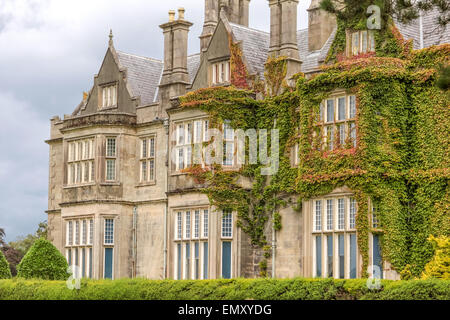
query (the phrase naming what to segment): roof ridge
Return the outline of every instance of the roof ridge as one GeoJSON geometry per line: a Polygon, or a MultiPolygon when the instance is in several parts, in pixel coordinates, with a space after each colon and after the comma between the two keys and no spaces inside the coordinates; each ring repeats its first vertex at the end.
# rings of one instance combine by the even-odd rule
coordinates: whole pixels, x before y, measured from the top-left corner
{"type": "Polygon", "coordinates": [[[239,27],[245,29],[254,31],[267,34],[270,35],[270,32],[269,32],[262,30],[257,29],[234,23],[230,23],[232,22],[228,23],[232,26],[239,27]]]}
{"type": "Polygon", "coordinates": [[[140,55],[133,54],[124,52],[119,50],[115,50],[119,53],[131,56],[138,58],[149,60],[156,62],[158,62],[162,63],[164,61],[155,58],[147,57],[140,55]]]}

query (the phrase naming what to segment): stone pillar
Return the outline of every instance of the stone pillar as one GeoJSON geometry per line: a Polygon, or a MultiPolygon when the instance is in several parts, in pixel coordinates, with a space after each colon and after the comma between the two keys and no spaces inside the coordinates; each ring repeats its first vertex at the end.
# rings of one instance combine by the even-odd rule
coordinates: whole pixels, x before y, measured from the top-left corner
{"type": "Polygon", "coordinates": [[[187,60],[188,38],[189,29],[193,24],[184,19],[184,9],[180,8],[178,11],[178,19],[175,21],[175,11],[169,11],[169,22],[160,25],[164,35],[164,68],[160,88],[160,93],[163,105],[171,98],[177,96],[182,95],[186,93],[186,86],[189,85],[189,77],[187,67],[187,60]]]}
{"type": "Polygon", "coordinates": [[[297,36],[297,16],[298,0],[269,0],[269,4],[271,13],[271,22],[270,43],[269,54],[276,57],[278,56],[282,56],[286,57],[287,63],[287,72],[286,79],[290,79],[295,74],[301,72],[301,64],[298,47],[297,36]]]}
{"type": "Polygon", "coordinates": [[[205,15],[204,20],[203,31],[200,37],[201,43],[201,52],[207,49],[208,45],[217,25],[219,16],[219,0],[205,0],[205,15]]]}
{"type": "Polygon", "coordinates": [[[224,9],[229,22],[242,25],[248,27],[249,23],[249,8],[250,0],[220,0],[220,7],[224,9]]]}
{"type": "Polygon", "coordinates": [[[320,0],[312,0],[310,7],[308,9],[308,47],[310,51],[320,50],[328,39],[336,26],[336,20],[335,16],[320,9],[320,0]]]}

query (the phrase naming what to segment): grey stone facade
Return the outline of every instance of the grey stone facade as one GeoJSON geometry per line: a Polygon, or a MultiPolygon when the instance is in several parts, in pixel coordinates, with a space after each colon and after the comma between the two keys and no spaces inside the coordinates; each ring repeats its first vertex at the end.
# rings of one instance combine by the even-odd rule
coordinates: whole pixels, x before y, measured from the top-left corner
{"type": "MultiPolygon", "coordinates": [[[[169,12],[169,21],[160,26],[164,35],[164,57],[162,61],[117,51],[114,46],[112,36],[100,71],[94,78],[93,87],[72,114],[51,119],[51,137],[47,142],[49,146],[49,197],[48,210],[49,238],[70,261],[84,266],[80,272],[93,278],[104,278],[112,264],[111,278],[145,277],[151,279],[178,278],[179,261],[183,264],[182,278],[219,278],[223,277],[224,241],[231,244],[230,272],[232,277],[259,277],[258,263],[261,259],[261,252],[252,248],[248,236],[238,229],[233,219],[231,236],[224,237],[221,213],[209,204],[207,197],[199,191],[201,187],[189,176],[178,169],[172,158],[178,152],[177,142],[170,139],[175,133],[180,123],[196,125],[196,121],[204,121],[208,116],[199,110],[182,110],[173,104],[173,99],[190,91],[215,85],[218,70],[225,74],[230,55],[229,38],[240,45],[249,75],[264,79],[264,63],[270,55],[289,57],[288,77],[300,71],[308,75],[318,72],[326,57],[336,32],[336,21],[317,7],[318,1],[313,1],[309,10],[309,29],[297,30],[297,0],[270,0],[271,24],[270,33],[249,28],[249,0],[205,0],[205,18],[203,31],[200,37],[201,53],[187,56],[188,33],[191,23],[185,20],[183,10],[169,12]],[[195,230],[191,230],[192,240],[177,239],[178,212],[184,220],[188,211],[194,229],[199,211],[200,234],[205,230],[205,209],[208,213],[208,234],[195,236],[195,230]],[[113,231],[106,226],[111,219],[114,223],[113,231]],[[179,259],[178,247],[182,250],[183,259],[179,259]],[[222,64],[221,69],[214,70],[217,63],[222,64]],[[110,243],[111,232],[114,239],[110,243]]],[[[300,214],[290,207],[282,210],[284,228],[276,234],[275,276],[280,278],[301,276],[312,277],[311,201],[306,201],[300,214]]],[[[338,189],[332,195],[351,195],[351,190],[338,189]]],[[[386,274],[391,278],[397,278],[396,274],[386,265],[386,274]]],[[[222,76],[221,85],[229,85],[229,78],[222,76]]],[[[272,230],[268,225],[267,235],[270,240],[272,230]]],[[[269,274],[273,266],[269,260],[269,274]]],[[[185,224],[181,231],[187,233],[185,224]]]]}

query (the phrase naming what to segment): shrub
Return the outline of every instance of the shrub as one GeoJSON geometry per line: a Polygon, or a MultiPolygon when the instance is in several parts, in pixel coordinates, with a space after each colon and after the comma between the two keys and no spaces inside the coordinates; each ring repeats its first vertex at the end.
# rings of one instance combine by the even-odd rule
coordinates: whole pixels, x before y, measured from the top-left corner
{"type": "Polygon", "coordinates": [[[17,276],[22,278],[31,279],[58,280],[66,280],[69,276],[67,272],[68,265],[65,258],[61,254],[55,246],[48,241],[43,239],[38,239],[33,245],[19,264],[17,268],[18,273],[17,276]]]}
{"type": "Polygon", "coordinates": [[[433,258],[425,267],[422,277],[423,279],[436,278],[450,280],[450,237],[444,237],[444,236],[436,238],[432,236],[429,239],[433,244],[435,250],[435,254],[433,258]]]}
{"type": "Polygon", "coordinates": [[[8,261],[6,259],[2,251],[0,249],[0,279],[9,279],[12,277],[8,261]]]}
{"type": "Polygon", "coordinates": [[[80,290],[69,290],[65,281],[23,280],[25,279],[0,280],[0,300],[361,300],[450,300],[450,281],[433,279],[429,280],[395,281],[382,280],[382,287],[376,291],[368,288],[364,279],[341,280],[327,279],[297,279],[248,279],[184,281],[166,280],[155,281],[143,279],[103,280],[82,280],[80,290]]]}

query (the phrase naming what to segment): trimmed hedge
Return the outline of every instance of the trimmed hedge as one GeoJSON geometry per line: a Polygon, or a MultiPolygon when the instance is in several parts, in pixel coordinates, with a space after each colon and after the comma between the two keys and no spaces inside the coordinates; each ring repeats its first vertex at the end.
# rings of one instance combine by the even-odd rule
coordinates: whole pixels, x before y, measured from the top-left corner
{"type": "Polygon", "coordinates": [[[352,280],[314,279],[286,279],[282,280],[262,279],[207,280],[195,281],[176,281],[172,280],[156,281],[140,279],[129,280],[82,280],[80,290],[69,290],[65,281],[48,281],[16,279],[12,280],[0,280],[0,300],[244,300],[248,299],[261,300],[403,300],[450,300],[450,281],[440,280],[382,281],[382,288],[378,290],[371,290],[367,288],[366,281],[362,279],[352,280]]]}
{"type": "Polygon", "coordinates": [[[7,262],[6,258],[1,250],[0,251],[0,279],[9,279],[12,277],[8,261],[7,262]]]}
{"type": "Polygon", "coordinates": [[[38,239],[32,246],[17,267],[17,274],[18,278],[33,279],[31,278],[49,280],[66,280],[70,275],[67,273],[68,265],[66,260],[52,243],[44,239],[38,239]]]}

